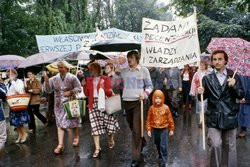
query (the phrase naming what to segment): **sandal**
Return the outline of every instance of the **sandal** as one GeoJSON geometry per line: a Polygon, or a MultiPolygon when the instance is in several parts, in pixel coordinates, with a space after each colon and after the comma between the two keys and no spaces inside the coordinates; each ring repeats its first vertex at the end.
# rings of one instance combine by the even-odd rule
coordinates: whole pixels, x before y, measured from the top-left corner
{"type": "Polygon", "coordinates": [[[238,136],[241,138],[244,138],[246,135],[244,131],[241,131],[238,136]]]}
{"type": "Polygon", "coordinates": [[[15,144],[21,143],[20,142],[21,138],[19,136],[18,138],[15,142],[15,144]]]}
{"type": "Polygon", "coordinates": [[[22,144],[26,142],[28,137],[28,134],[26,132],[23,138],[20,138],[20,139],[19,143],[22,144]]]}
{"type": "Polygon", "coordinates": [[[73,147],[78,147],[79,145],[79,137],[75,138],[73,140],[73,147]]]}
{"type": "Polygon", "coordinates": [[[54,149],[54,154],[58,154],[56,155],[61,154],[62,154],[64,150],[64,145],[60,144],[54,149]]]}
{"type": "Polygon", "coordinates": [[[100,156],[101,152],[101,148],[98,149],[97,148],[93,154],[93,158],[98,158],[100,156]]]}

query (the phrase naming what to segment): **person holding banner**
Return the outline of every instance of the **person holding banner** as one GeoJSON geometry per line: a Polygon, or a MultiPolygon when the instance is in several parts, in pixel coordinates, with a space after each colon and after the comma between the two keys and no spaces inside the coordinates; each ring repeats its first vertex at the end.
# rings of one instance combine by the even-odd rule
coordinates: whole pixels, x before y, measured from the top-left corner
{"type": "MultiPolygon", "coordinates": [[[[24,125],[29,123],[30,122],[30,118],[28,113],[27,110],[19,111],[12,111],[10,108],[10,114],[9,116],[10,120],[10,124],[11,126],[15,126],[17,129],[18,134],[18,138],[15,142],[16,144],[20,143],[21,144],[26,142],[28,134],[25,132],[24,125]]],[[[9,96],[19,94],[24,94],[25,92],[24,82],[16,77],[19,75],[15,69],[11,69],[7,71],[7,75],[9,76],[9,80],[7,84],[6,83],[7,91],[7,95],[5,96],[9,96]]]]}
{"type": "Polygon", "coordinates": [[[208,128],[208,142],[210,154],[210,166],[214,166],[221,167],[219,166],[236,167],[237,165],[236,137],[238,122],[239,103],[236,103],[236,99],[242,100],[244,96],[244,91],[239,76],[236,74],[234,77],[234,72],[226,68],[226,65],[228,61],[228,56],[226,52],[222,50],[215,50],[212,54],[211,59],[214,69],[211,73],[203,77],[202,82],[202,86],[198,88],[198,93],[204,95],[204,100],[207,99],[208,103],[206,115],[206,124],[208,128]]]}
{"type": "Polygon", "coordinates": [[[143,100],[148,98],[153,89],[153,86],[148,69],[139,65],[140,55],[137,51],[133,50],[128,52],[127,56],[129,67],[119,71],[119,68],[117,68],[117,72],[120,73],[124,85],[122,98],[123,98],[127,121],[132,132],[132,161],[131,166],[139,166],[139,162],[141,159],[141,152],[146,143],[144,136],[142,136],[141,130],[144,128],[141,125],[141,104],[143,100]]]}
{"type": "Polygon", "coordinates": [[[46,72],[44,72],[44,81],[43,85],[46,92],[50,93],[54,92],[55,101],[54,110],[56,121],[58,137],[58,145],[54,150],[54,154],[59,154],[63,153],[64,149],[64,137],[65,129],[73,129],[74,137],[72,146],[79,146],[79,129],[77,129],[81,126],[79,118],[73,118],[69,119],[65,110],[64,111],[63,103],[76,94],[81,92],[81,85],[78,79],[75,75],[69,73],[70,67],[69,63],[65,61],[61,61],[57,63],[59,73],[51,78],[48,77],[46,72]]]}

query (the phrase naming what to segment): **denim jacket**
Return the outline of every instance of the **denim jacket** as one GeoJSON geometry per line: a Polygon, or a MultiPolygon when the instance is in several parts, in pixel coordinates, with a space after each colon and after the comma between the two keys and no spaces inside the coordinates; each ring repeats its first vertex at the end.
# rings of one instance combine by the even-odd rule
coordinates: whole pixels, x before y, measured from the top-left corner
{"type": "Polygon", "coordinates": [[[4,101],[6,97],[7,90],[5,84],[1,83],[0,84],[0,121],[6,120],[5,119],[3,111],[3,107],[2,109],[3,105],[2,101],[4,101]]]}

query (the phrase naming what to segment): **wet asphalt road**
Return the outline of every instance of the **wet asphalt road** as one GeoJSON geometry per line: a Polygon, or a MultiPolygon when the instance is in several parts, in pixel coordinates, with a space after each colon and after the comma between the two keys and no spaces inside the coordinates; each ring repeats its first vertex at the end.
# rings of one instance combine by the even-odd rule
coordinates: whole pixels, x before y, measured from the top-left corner
{"type": "MultiPolygon", "coordinates": [[[[90,133],[90,125],[88,121],[84,121],[80,130],[80,148],[72,148],[72,134],[70,130],[65,136],[65,151],[63,155],[55,156],[52,151],[57,144],[57,134],[55,125],[45,128],[39,120],[36,121],[38,125],[36,134],[30,134],[29,139],[26,144],[14,144],[16,137],[16,133],[13,128],[8,126],[8,141],[5,148],[5,151],[0,153],[0,166],[5,167],[29,167],[33,166],[38,167],[107,167],[129,167],[131,162],[131,134],[125,118],[124,116],[120,115],[119,117],[121,129],[116,135],[115,140],[116,144],[113,150],[108,149],[107,136],[101,136],[101,143],[102,153],[100,159],[93,159],[92,154],[94,150],[94,145],[90,133]]],[[[207,151],[202,151],[202,131],[198,127],[195,113],[190,111],[182,111],[180,117],[175,120],[175,135],[169,139],[169,154],[168,165],[172,167],[204,167],[208,166],[208,156],[207,151]]],[[[250,133],[248,132],[247,137],[243,139],[237,139],[238,163],[238,167],[250,167],[250,133]]],[[[153,143],[153,139],[146,137],[148,142],[143,152],[144,158],[144,162],[141,163],[141,166],[150,167],[158,167],[158,157],[156,149],[153,143]]]]}

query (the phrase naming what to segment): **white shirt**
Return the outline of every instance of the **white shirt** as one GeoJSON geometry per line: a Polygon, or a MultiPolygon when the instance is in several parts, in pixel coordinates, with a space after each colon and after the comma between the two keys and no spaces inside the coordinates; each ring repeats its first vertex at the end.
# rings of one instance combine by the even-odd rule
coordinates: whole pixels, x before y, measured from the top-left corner
{"type": "Polygon", "coordinates": [[[189,74],[188,73],[184,73],[183,76],[183,81],[189,81],[189,74]]]}
{"type": "Polygon", "coordinates": [[[93,80],[93,87],[94,93],[94,97],[98,97],[98,93],[97,86],[100,80],[100,77],[95,77],[93,80]]]}
{"type": "Polygon", "coordinates": [[[21,94],[25,93],[25,90],[23,81],[19,79],[15,80],[12,80],[9,84],[9,81],[6,85],[7,89],[7,96],[13,95],[16,94],[21,94]]]}

